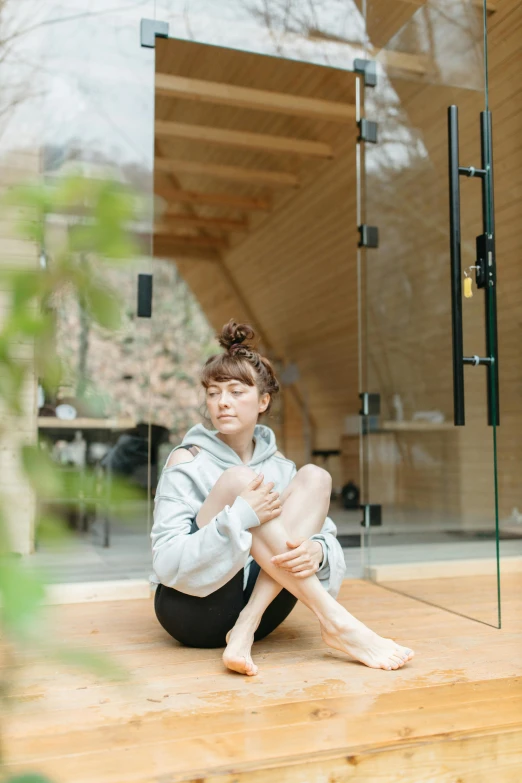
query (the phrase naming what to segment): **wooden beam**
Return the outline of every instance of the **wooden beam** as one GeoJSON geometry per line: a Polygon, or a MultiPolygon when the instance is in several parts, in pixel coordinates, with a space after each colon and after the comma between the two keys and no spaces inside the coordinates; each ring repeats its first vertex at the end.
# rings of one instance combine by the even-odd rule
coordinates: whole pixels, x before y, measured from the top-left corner
{"type": "Polygon", "coordinates": [[[177,245],[170,241],[166,241],[161,237],[154,239],[153,250],[154,256],[175,261],[203,261],[216,263],[220,263],[220,257],[217,251],[210,248],[205,248],[189,247],[182,245],[177,245]]]}
{"type": "MultiPolygon", "coordinates": [[[[486,9],[488,13],[493,13],[497,10],[498,4],[498,0],[487,0],[486,5],[486,9]]],[[[427,0],[398,0],[401,2],[418,7],[421,7],[426,4],[427,0]]],[[[471,5],[475,6],[479,9],[483,9],[483,0],[471,0],[471,5]]]]}
{"type": "Polygon", "coordinates": [[[413,55],[384,48],[380,49],[374,48],[371,53],[372,56],[389,68],[394,68],[422,75],[426,73],[428,69],[428,58],[420,55],[413,55]]]}
{"type": "Polygon", "coordinates": [[[164,224],[159,224],[154,227],[154,237],[159,236],[168,244],[170,240],[179,247],[191,248],[196,247],[209,247],[219,249],[227,249],[229,246],[227,239],[217,237],[201,236],[188,236],[175,233],[172,228],[164,224]]]}
{"type": "Polygon", "coordinates": [[[170,203],[186,203],[204,205],[211,205],[219,207],[235,209],[243,211],[265,211],[267,212],[271,210],[271,203],[267,199],[238,196],[227,193],[217,193],[189,191],[174,188],[162,185],[156,182],[154,188],[157,195],[163,198],[170,203]]]}
{"type": "Polygon", "coordinates": [[[232,146],[243,149],[260,150],[275,153],[293,154],[311,157],[326,158],[333,158],[333,151],[330,145],[322,142],[288,137],[263,134],[177,122],[156,120],[155,131],[158,136],[183,139],[207,143],[232,146]]]}
{"type": "Polygon", "coordinates": [[[222,83],[195,79],[181,76],[162,73],[156,73],[155,89],[157,94],[184,99],[236,107],[261,110],[326,121],[343,122],[351,122],[355,117],[355,105],[315,98],[305,97],[259,89],[243,87],[222,83]]]}
{"type": "Polygon", "coordinates": [[[238,232],[247,232],[249,228],[247,220],[236,220],[224,218],[202,217],[195,215],[185,215],[177,213],[173,214],[170,209],[167,209],[163,216],[165,225],[198,227],[223,231],[238,232]]]}
{"type": "Polygon", "coordinates": [[[178,173],[201,174],[214,178],[244,182],[275,187],[296,187],[300,184],[297,176],[286,172],[273,171],[223,165],[185,160],[175,160],[167,158],[155,158],[155,167],[161,171],[178,174],[178,173]]]}

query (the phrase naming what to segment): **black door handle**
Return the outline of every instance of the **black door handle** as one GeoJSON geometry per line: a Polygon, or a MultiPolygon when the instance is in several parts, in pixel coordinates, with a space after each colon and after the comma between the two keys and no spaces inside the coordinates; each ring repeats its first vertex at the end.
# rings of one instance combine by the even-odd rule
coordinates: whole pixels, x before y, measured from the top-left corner
{"type": "MultiPolygon", "coordinates": [[[[499,397],[498,333],[497,324],[496,265],[494,212],[492,132],[492,119],[490,111],[482,111],[481,116],[481,158],[482,168],[485,172],[482,182],[483,238],[482,245],[484,249],[483,257],[480,261],[477,254],[477,265],[483,265],[484,271],[485,305],[486,354],[493,359],[487,366],[487,380],[488,424],[498,426],[500,422],[499,397]]],[[[478,237],[477,244],[482,240],[478,237]]]]}
{"type": "Polygon", "coordinates": [[[496,272],[494,223],[491,112],[481,112],[481,168],[459,166],[458,107],[453,105],[448,108],[449,201],[450,207],[450,258],[451,280],[454,420],[456,427],[465,425],[464,365],[485,365],[487,370],[488,425],[499,425],[499,391],[496,292],[496,272]],[[477,237],[476,286],[485,289],[485,307],[486,357],[464,357],[463,352],[460,205],[460,176],[481,178],[482,184],[482,202],[483,234],[477,237]]]}
{"type": "Polygon", "coordinates": [[[448,138],[449,172],[450,235],[451,306],[452,310],[452,342],[453,374],[454,426],[464,426],[465,420],[463,341],[462,304],[461,268],[461,240],[460,207],[459,151],[458,108],[453,105],[448,108],[448,138]]]}

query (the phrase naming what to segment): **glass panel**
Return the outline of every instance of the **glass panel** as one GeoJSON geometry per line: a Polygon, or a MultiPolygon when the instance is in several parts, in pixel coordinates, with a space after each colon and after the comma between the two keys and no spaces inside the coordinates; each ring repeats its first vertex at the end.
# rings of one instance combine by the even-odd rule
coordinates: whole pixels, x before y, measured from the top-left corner
{"type": "MultiPolygon", "coordinates": [[[[481,166],[480,113],[485,108],[483,10],[477,3],[434,0],[419,7],[389,0],[370,0],[367,4],[367,28],[373,56],[377,59],[377,87],[365,90],[365,116],[379,124],[379,144],[366,146],[366,224],[379,226],[379,248],[366,250],[365,298],[367,322],[366,367],[367,390],[381,394],[381,416],[369,417],[365,446],[368,474],[367,499],[382,506],[382,526],[366,530],[367,575],[382,585],[495,626],[498,621],[494,447],[492,427],[488,427],[485,367],[465,366],[466,426],[453,425],[453,396],[449,235],[447,108],[452,104],[459,106],[460,166],[481,166]]],[[[486,356],[483,290],[477,290],[472,267],[476,262],[475,237],[482,233],[481,179],[461,177],[462,270],[473,278],[473,297],[463,299],[464,356],[486,356]]]]}
{"type": "Polygon", "coordinates": [[[326,65],[344,70],[353,70],[353,59],[364,55],[364,22],[359,0],[323,0],[319,3],[313,2],[293,2],[285,0],[254,0],[250,3],[243,0],[222,0],[218,3],[207,0],[157,0],[157,18],[170,22],[170,35],[175,38],[262,54],[272,55],[280,58],[326,65]]]}
{"type": "MultiPolygon", "coordinates": [[[[253,323],[263,349],[278,369],[282,394],[264,423],[275,431],[279,449],[299,467],[312,461],[331,472],[334,490],[330,513],[352,555],[350,575],[360,575],[360,511],[357,497],[349,499],[343,487],[358,482],[359,464],[356,299],[356,243],[355,78],[352,73],[307,62],[264,56],[280,54],[269,35],[248,35],[239,22],[248,15],[244,7],[238,18],[229,16],[230,5],[205,7],[207,26],[196,20],[192,33],[205,42],[183,40],[179,23],[170,28],[177,38],[157,41],[156,154],[155,186],[158,197],[158,232],[155,243],[154,353],[162,343],[173,347],[163,354],[161,373],[153,372],[152,390],[157,421],[169,431],[169,444],[178,443],[191,423],[201,420],[197,374],[208,353],[219,350],[212,336],[232,317],[253,323]],[[197,133],[191,139],[169,132],[168,122],[201,128],[266,135],[269,145],[248,149],[237,143],[198,143],[197,133]],[[275,136],[289,142],[318,141],[332,146],[332,160],[280,150],[271,144],[275,136]],[[219,100],[211,88],[202,101],[187,93],[191,78],[200,90],[205,83],[228,85],[231,99],[219,100]],[[310,109],[309,99],[333,102],[334,119],[325,116],[323,102],[319,114],[310,109]],[[292,108],[281,109],[265,97],[287,95],[292,108]],[[233,88],[242,88],[241,101],[233,88]]],[[[345,50],[344,69],[352,68],[355,51],[362,55],[362,46],[336,45],[339,53],[345,50]]],[[[186,6],[190,21],[199,4],[186,6]]],[[[303,59],[311,59],[312,49],[304,48],[303,59]]],[[[256,30],[262,30],[262,19],[256,16],[256,30]]],[[[336,4],[325,3],[319,16],[324,22],[323,10],[336,4]]],[[[297,40],[288,31],[282,40],[297,40]]]]}
{"type": "MultiPolygon", "coordinates": [[[[101,285],[118,293],[123,311],[122,327],[115,334],[99,328],[89,319],[76,294],[64,293],[58,301],[58,353],[66,369],[61,383],[44,397],[39,389],[38,417],[28,411],[28,428],[63,469],[79,476],[80,488],[72,503],[52,505],[73,533],[70,547],[57,552],[27,529],[16,549],[30,554],[31,563],[44,569],[48,582],[71,582],[114,579],[147,578],[150,572],[149,510],[151,496],[148,463],[149,439],[149,367],[150,321],[136,318],[137,272],[151,272],[154,50],[139,47],[140,17],[154,15],[154,1],[130,4],[123,0],[108,5],[100,0],[86,4],[74,1],[66,4],[40,4],[10,3],[2,20],[4,39],[13,41],[6,58],[2,58],[2,83],[10,85],[9,99],[2,108],[2,161],[34,158],[35,165],[19,179],[40,177],[49,182],[75,172],[92,179],[108,178],[132,187],[138,198],[137,253],[130,261],[113,266],[101,261],[98,272],[101,285]],[[130,482],[133,498],[115,511],[117,478],[130,482]]],[[[52,240],[44,251],[49,269],[55,261],[52,240]]],[[[52,216],[54,233],[64,229],[63,216],[52,216]]]]}

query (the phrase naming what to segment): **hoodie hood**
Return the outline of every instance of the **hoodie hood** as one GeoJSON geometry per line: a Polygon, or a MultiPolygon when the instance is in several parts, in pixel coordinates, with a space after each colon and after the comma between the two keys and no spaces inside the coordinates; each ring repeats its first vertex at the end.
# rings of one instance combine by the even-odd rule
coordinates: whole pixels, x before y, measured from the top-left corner
{"type": "MultiPolygon", "coordinates": [[[[189,429],[180,445],[195,445],[211,453],[216,460],[228,466],[234,466],[243,464],[236,452],[222,440],[217,437],[218,431],[205,428],[201,423],[189,429]]],[[[251,459],[248,465],[252,466],[260,464],[272,456],[277,450],[276,439],[273,430],[267,426],[257,424],[254,429],[255,448],[251,459]]]]}

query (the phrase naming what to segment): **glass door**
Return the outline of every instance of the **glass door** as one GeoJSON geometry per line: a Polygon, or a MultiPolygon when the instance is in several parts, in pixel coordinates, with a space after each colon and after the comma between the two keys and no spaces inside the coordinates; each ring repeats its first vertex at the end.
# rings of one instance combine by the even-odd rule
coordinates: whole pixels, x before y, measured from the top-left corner
{"type": "Polygon", "coordinates": [[[400,0],[370,0],[366,3],[367,57],[364,94],[364,119],[377,123],[360,146],[364,162],[364,209],[361,217],[363,364],[361,382],[364,409],[363,428],[365,526],[364,543],[366,575],[378,584],[496,627],[500,625],[498,512],[496,470],[496,426],[498,422],[498,368],[496,340],[496,281],[494,244],[491,127],[487,95],[486,4],[472,0],[431,0],[425,3],[405,3],[400,0]]]}

